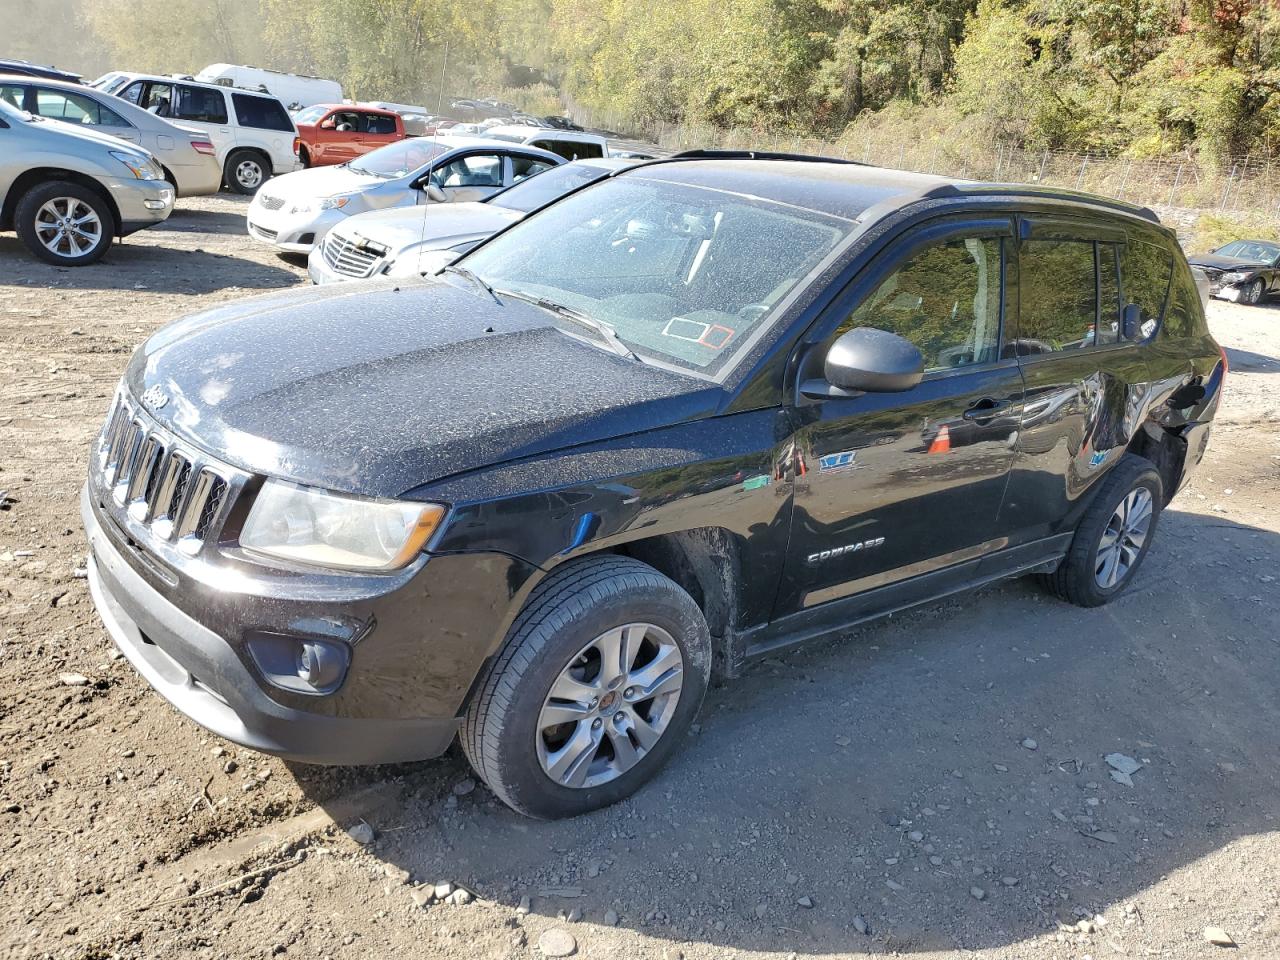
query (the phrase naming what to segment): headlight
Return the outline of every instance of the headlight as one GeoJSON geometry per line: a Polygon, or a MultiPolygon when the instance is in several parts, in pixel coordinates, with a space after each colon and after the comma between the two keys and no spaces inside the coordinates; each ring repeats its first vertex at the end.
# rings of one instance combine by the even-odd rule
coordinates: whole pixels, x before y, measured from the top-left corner
{"type": "Polygon", "coordinates": [[[116,151],[110,151],[111,155],[127,167],[138,180],[155,180],[160,179],[160,173],[149,160],[143,160],[133,154],[116,151]]]}
{"type": "Polygon", "coordinates": [[[1246,272],[1235,271],[1226,273],[1222,275],[1221,280],[1225,283],[1235,283],[1243,281],[1249,278],[1250,274],[1246,272]]]}
{"type": "Polygon", "coordinates": [[[259,492],[240,535],[240,544],[245,550],[262,555],[325,567],[361,570],[391,570],[407,565],[420,551],[438,526],[447,512],[442,505],[413,502],[376,500],[341,496],[283,481],[267,480],[259,492]]]}
{"type": "Polygon", "coordinates": [[[353,199],[349,196],[340,196],[320,199],[313,201],[303,201],[291,207],[291,213],[295,214],[312,212],[313,209],[320,212],[332,209],[340,209],[344,207],[353,199]]]}

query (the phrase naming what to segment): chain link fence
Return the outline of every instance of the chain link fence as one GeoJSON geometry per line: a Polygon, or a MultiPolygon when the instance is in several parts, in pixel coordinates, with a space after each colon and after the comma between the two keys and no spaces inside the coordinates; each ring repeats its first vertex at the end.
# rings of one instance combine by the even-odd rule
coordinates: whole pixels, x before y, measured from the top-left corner
{"type": "Polygon", "coordinates": [[[576,112],[584,125],[622,131],[674,151],[701,148],[766,150],[839,157],[897,169],[982,181],[1040,183],[1095,193],[1141,205],[1250,214],[1280,218],[1280,160],[1251,156],[1235,158],[1220,166],[1206,166],[1190,156],[1138,159],[1046,150],[1029,150],[1001,143],[978,144],[937,140],[906,142],[849,135],[837,141],[746,129],[726,129],[697,124],[634,123],[616,115],[583,109],[576,112]]]}

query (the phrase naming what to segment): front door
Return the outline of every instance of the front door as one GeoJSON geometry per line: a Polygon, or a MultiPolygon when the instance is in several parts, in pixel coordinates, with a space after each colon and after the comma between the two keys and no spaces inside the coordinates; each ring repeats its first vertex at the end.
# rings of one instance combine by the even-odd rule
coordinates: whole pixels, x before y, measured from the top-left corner
{"type": "Polygon", "coordinates": [[[502,189],[504,182],[504,156],[494,153],[474,153],[457,158],[431,172],[431,181],[443,190],[449,202],[465,202],[482,200],[502,189]]]}
{"type": "Polygon", "coordinates": [[[925,374],[920,384],[908,392],[829,397],[797,409],[802,422],[790,468],[794,478],[795,506],[787,567],[776,611],[779,616],[815,608],[985,556],[1005,545],[998,516],[1016,444],[1023,388],[1018,362],[1002,341],[1005,264],[1012,242],[1012,223],[1001,219],[935,224],[909,235],[878,261],[886,263],[876,277],[858,280],[836,303],[838,326],[816,350],[821,354],[840,334],[861,326],[896,332],[918,346],[925,360],[925,374]]]}

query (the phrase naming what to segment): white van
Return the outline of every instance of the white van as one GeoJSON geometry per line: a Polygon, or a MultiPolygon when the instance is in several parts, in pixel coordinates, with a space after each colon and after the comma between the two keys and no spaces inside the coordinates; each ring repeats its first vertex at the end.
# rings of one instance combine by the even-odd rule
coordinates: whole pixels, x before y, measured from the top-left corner
{"type": "Polygon", "coordinates": [[[318,104],[338,104],[344,102],[343,90],[339,82],[306,75],[299,75],[250,66],[217,63],[208,65],[194,77],[197,81],[254,90],[261,88],[276,97],[290,111],[318,104]]]}

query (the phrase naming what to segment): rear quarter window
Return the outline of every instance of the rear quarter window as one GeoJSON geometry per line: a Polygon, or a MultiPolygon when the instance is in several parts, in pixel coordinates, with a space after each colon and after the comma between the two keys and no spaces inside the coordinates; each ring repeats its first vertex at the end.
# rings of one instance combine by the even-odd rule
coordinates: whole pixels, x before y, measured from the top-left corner
{"type": "Polygon", "coordinates": [[[293,125],[286,111],[278,101],[269,98],[236,93],[232,95],[237,121],[241,126],[253,128],[287,132],[293,132],[293,125]]]}
{"type": "Polygon", "coordinates": [[[1189,270],[1183,269],[1175,272],[1173,279],[1170,299],[1161,328],[1162,335],[1177,339],[1194,337],[1204,335],[1207,331],[1199,292],[1189,270]]]}

